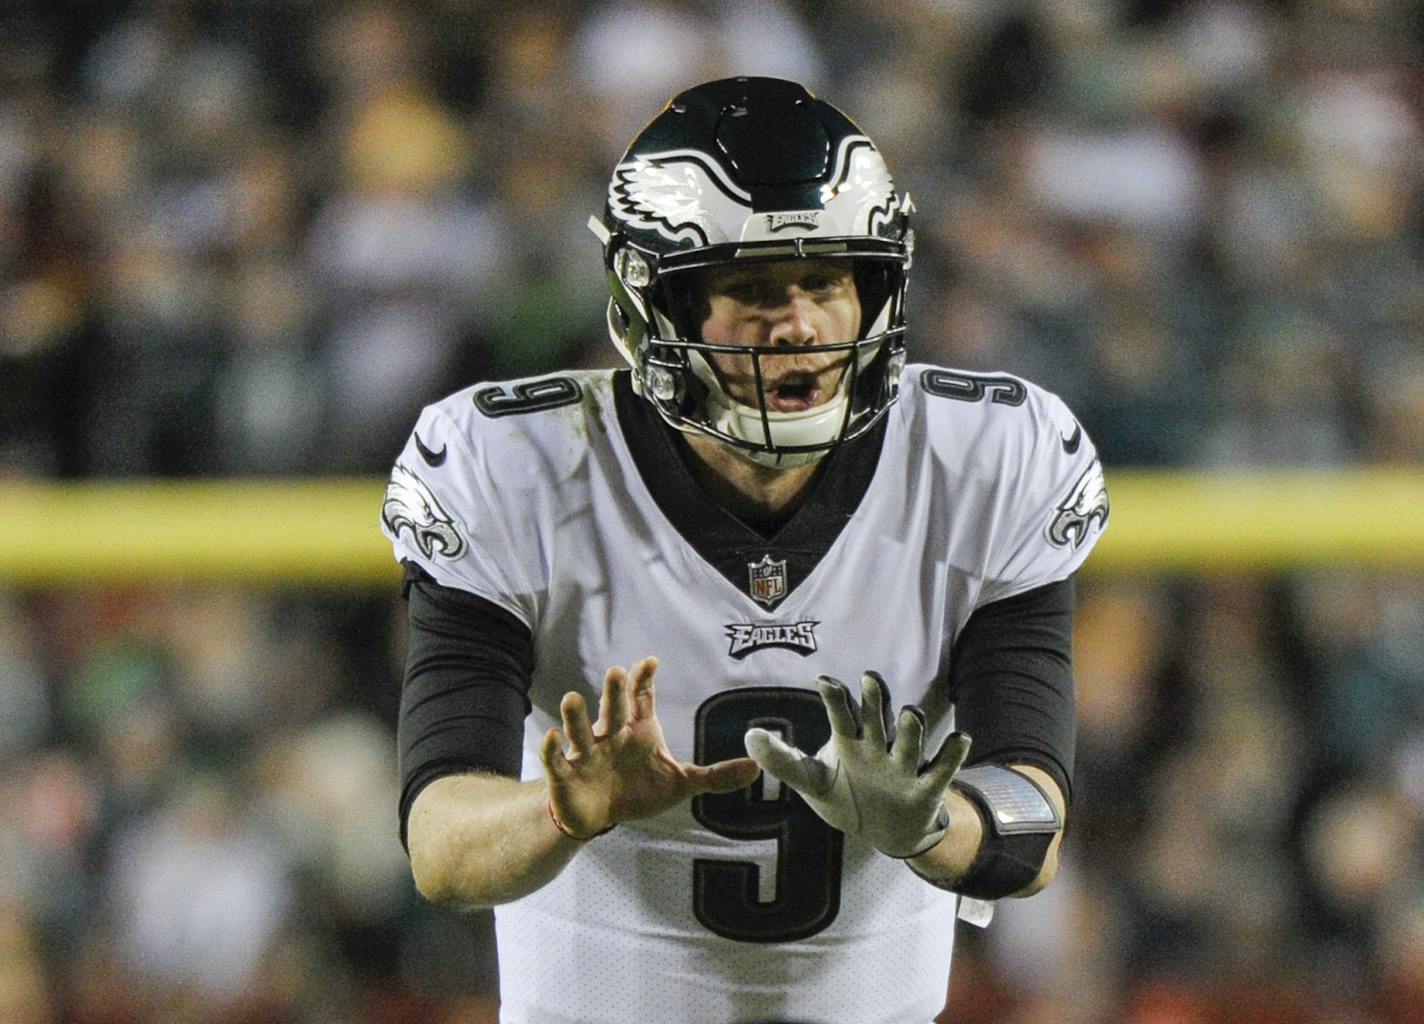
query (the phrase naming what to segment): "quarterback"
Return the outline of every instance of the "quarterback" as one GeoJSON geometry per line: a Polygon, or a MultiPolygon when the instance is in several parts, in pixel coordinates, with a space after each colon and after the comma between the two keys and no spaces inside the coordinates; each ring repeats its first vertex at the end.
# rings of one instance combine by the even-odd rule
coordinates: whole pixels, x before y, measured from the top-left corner
{"type": "Polygon", "coordinates": [[[927,1024],[944,1006],[957,916],[980,916],[999,898],[1033,894],[1052,880],[1072,789],[1074,729],[1070,647],[1074,576],[1107,523],[1108,501],[1096,449],[1060,399],[1011,373],[973,373],[906,362],[905,295],[913,248],[910,199],[896,190],[877,147],[843,114],[790,81],[737,77],[682,92],[635,139],[613,171],[602,216],[591,219],[609,279],[608,331],[628,367],[474,385],[426,408],[396,462],[381,514],[404,570],[411,638],[400,712],[401,829],[419,891],[442,906],[495,908],[504,1024],[927,1024]]]}

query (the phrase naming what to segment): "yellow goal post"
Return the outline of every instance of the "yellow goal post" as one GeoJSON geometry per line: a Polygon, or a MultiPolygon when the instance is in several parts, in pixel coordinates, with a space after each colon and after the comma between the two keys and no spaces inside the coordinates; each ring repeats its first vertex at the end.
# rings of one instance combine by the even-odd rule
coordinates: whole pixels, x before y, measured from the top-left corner
{"type": "MultiPolygon", "coordinates": [[[[384,481],[376,479],[351,479],[46,482],[0,479],[0,584],[72,586],[208,582],[271,585],[394,586],[398,573],[378,525],[384,481]]],[[[1274,571],[1324,566],[1424,570],[1424,470],[1190,473],[1108,469],[1111,526],[1087,566],[1090,573],[1274,571]]]]}

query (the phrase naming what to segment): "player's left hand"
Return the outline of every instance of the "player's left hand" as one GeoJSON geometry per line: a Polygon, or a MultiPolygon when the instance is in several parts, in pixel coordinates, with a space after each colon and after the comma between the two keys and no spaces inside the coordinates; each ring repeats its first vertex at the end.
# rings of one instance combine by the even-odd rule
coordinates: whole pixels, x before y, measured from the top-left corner
{"type": "Polygon", "coordinates": [[[845,684],[824,675],[816,680],[832,729],[832,737],[814,757],[799,751],[765,729],[750,728],[744,737],[747,752],[763,770],[795,789],[824,821],[849,835],[859,835],[889,857],[908,858],[924,852],[940,842],[950,823],[943,801],[947,787],[966,759],[971,741],[966,733],[954,732],[930,761],[921,764],[925,725],[923,711],[910,704],[900,710],[893,745],[887,741],[889,696],[883,680],[874,672],[862,675],[862,700],[857,708],[845,684]]]}

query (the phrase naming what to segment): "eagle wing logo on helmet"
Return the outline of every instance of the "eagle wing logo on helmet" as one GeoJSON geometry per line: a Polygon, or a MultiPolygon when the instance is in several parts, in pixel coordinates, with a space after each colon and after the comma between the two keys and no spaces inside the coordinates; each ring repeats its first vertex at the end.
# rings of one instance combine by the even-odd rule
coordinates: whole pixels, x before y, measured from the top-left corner
{"type": "Polygon", "coordinates": [[[823,204],[846,233],[878,234],[900,208],[901,199],[895,192],[892,179],[882,157],[868,137],[854,134],[844,139],[839,147],[831,180],[822,190],[823,204]]]}
{"type": "Polygon", "coordinates": [[[702,246],[734,240],[751,212],[751,196],[728,180],[715,161],[696,150],[688,149],[641,156],[617,165],[608,190],[609,208],[614,216],[634,229],[654,230],[672,242],[688,242],[702,246]]]}
{"type": "Polygon", "coordinates": [[[1109,513],[1109,501],[1101,463],[1096,458],[1074,486],[1066,498],[1057,506],[1056,514],[1049,524],[1047,532],[1050,541],[1059,546],[1078,548],[1087,537],[1095,521],[1101,527],[1106,525],[1109,513]]]}
{"type": "Polygon", "coordinates": [[[382,518],[392,537],[398,538],[403,530],[409,530],[413,542],[427,558],[439,557],[453,559],[463,553],[466,544],[454,526],[453,518],[443,507],[425,482],[399,461],[394,467],[382,507],[382,518]]]}

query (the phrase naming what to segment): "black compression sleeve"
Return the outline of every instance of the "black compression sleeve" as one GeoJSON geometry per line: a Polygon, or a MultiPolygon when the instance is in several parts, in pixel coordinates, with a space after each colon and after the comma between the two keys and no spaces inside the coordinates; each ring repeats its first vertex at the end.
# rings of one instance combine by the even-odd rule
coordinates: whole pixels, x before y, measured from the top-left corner
{"type": "Polygon", "coordinates": [[[520,775],[523,721],[530,708],[528,697],[534,664],[532,637],[527,626],[509,612],[466,591],[441,586],[413,564],[406,563],[405,593],[408,604],[409,634],[407,662],[401,696],[397,738],[402,788],[399,805],[400,838],[404,845],[409,808],[422,787],[442,775],[482,770],[516,778],[520,775]]]}
{"type": "Polygon", "coordinates": [[[984,762],[1031,764],[1044,770],[1057,781],[1067,802],[1071,796],[1076,728],[1071,656],[1071,637],[1074,608],[1074,585],[1071,577],[976,609],[957,638],[951,654],[950,683],[956,706],[956,727],[970,734],[973,740],[968,765],[984,762]]]}

